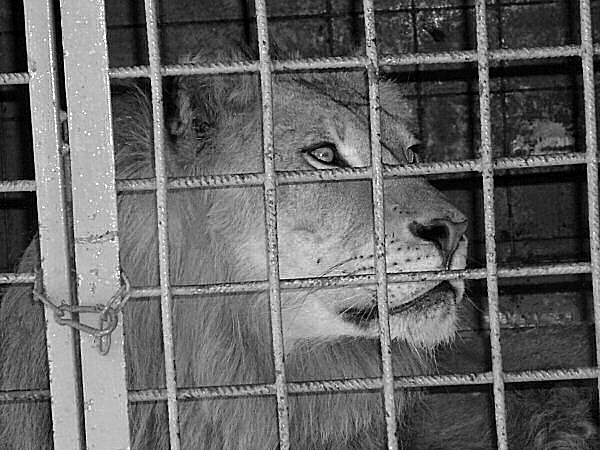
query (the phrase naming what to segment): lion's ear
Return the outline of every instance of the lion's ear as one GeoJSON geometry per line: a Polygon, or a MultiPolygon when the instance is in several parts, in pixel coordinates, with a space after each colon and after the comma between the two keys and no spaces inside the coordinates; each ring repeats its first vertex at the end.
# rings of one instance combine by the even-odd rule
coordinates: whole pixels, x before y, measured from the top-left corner
{"type": "MultiPolygon", "coordinates": [[[[219,120],[230,114],[243,112],[255,107],[259,98],[258,76],[254,74],[233,74],[231,75],[209,76],[187,76],[174,78],[168,94],[172,101],[168,106],[168,119],[169,129],[172,134],[188,138],[198,138],[207,131],[217,126],[219,120]]],[[[182,63],[197,63],[202,64],[209,61],[214,62],[215,58],[208,60],[202,54],[192,58],[188,58],[182,63]]],[[[235,55],[229,54],[216,60],[240,61],[246,58],[239,53],[235,55]]]]}

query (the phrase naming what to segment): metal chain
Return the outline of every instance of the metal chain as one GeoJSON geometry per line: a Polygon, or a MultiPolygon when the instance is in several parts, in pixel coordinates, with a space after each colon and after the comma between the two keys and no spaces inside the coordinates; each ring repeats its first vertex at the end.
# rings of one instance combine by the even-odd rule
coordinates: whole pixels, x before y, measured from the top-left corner
{"type": "Polygon", "coordinates": [[[42,303],[53,312],[54,319],[59,325],[68,326],[93,336],[101,355],[105,355],[109,352],[111,344],[111,335],[118,325],[118,316],[121,311],[130,298],[131,292],[131,286],[129,281],[123,271],[121,271],[121,286],[106,304],[86,305],[73,305],[63,302],[59,305],[51,301],[40,286],[41,282],[41,278],[36,269],[35,274],[36,275],[32,293],[34,298],[42,303]],[[79,318],[74,318],[73,314],[98,314],[98,326],[94,327],[80,322],[79,318]]]}

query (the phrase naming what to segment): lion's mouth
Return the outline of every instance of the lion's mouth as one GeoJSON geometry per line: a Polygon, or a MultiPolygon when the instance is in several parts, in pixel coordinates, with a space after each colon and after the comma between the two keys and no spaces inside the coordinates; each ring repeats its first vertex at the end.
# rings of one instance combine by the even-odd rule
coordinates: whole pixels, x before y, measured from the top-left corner
{"type": "MultiPolygon", "coordinates": [[[[405,303],[391,307],[389,311],[390,316],[411,313],[417,313],[422,312],[434,306],[456,301],[456,291],[449,282],[443,281],[425,293],[405,303]]],[[[362,327],[369,326],[371,322],[378,318],[378,311],[377,304],[363,307],[355,307],[347,308],[339,312],[343,319],[362,327]]]]}

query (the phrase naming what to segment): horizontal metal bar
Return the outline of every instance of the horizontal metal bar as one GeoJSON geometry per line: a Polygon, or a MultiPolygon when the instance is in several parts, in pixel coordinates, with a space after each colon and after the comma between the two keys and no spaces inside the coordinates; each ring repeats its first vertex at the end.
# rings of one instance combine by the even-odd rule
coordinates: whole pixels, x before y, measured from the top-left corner
{"type": "MultiPolygon", "coordinates": [[[[465,50],[465,51],[417,53],[394,56],[384,56],[379,59],[379,67],[393,67],[419,64],[424,65],[440,65],[473,62],[477,62],[477,54],[475,50],[465,50]]],[[[369,60],[365,57],[326,57],[294,60],[276,60],[272,62],[272,72],[281,73],[300,71],[335,69],[365,69],[369,60]]],[[[237,61],[228,63],[192,64],[177,64],[162,66],[161,71],[161,76],[213,75],[258,72],[258,61],[237,61]]],[[[568,45],[567,46],[539,47],[490,50],[489,55],[489,61],[495,63],[505,61],[526,60],[546,58],[555,58],[580,56],[581,50],[579,46],[568,45]]],[[[130,67],[115,67],[110,69],[109,74],[114,79],[148,77],[150,69],[146,66],[132,66],[130,67]]],[[[596,45],[594,49],[594,55],[600,54],[600,46],[596,45]]]]}
{"type": "MultiPolygon", "coordinates": [[[[384,177],[388,179],[397,177],[452,174],[463,173],[480,172],[480,165],[479,160],[458,160],[394,166],[385,166],[384,171],[384,177]]],[[[262,186],[264,182],[264,173],[249,173],[247,174],[208,175],[203,176],[170,178],[167,187],[171,190],[195,188],[230,187],[245,186],[262,186]]],[[[494,160],[494,170],[517,169],[527,169],[574,165],[582,165],[586,163],[586,157],[585,153],[572,152],[524,157],[501,157],[494,160]]],[[[370,168],[350,168],[346,169],[293,171],[277,171],[277,185],[331,181],[358,180],[369,180],[371,176],[370,168]]],[[[118,180],[116,185],[119,192],[149,191],[156,189],[155,178],[135,179],[118,180]]],[[[35,192],[37,183],[33,180],[13,180],[11,181],[0,181],[0,192],[35,192]]]]}
{"type": "Polygon", "coordinates": [[[34,283],[36,278],[35,273],[0,273],[0,285],[5,284],[21,284],[34,283]]]}
{"type": "MultiPolygon", "coordinates": [[[[365,391],[378,390],[383,386],[381,378],[361,378],[357,379],[301,382],[287,382],[289,394],[297,394],[365,391]]],[[[200,388],[188,388],[178,389],[178,400],[190,400],[275,395],[275,387],[272,383],[252,385],[223,386],[200,388]]],[[[394,377],[394,389],[492,384],[493,378],[491,372],[458,375],[419,376],[405,377],[394,377]]],[[[505,382],[514,383],[591,379],[598,377],[599,369],[592,367],[583,368],[510,372],[504,372],[505,382]]],[[[128,398],[130,403],[150,401],[161,401],[166,399],[166,391],[162,389],[129,391],[128,398]]]]}
{"type": "MultiPolygon", "coordinates": [[[[161,76],[178,76],[201,75],[213,75],[251,73],[258,72],[258,62],[246,61],[238,61],[240,62],[200,64],[178,64],[168,65],[161,67],[160,72],[161,76]]],[[[116,79],[149,77],[150,71],[148,66],[134,66],[130,67],[118,67],[109,69],[109,77],[116,79]]]]}
{"type": "Polygon", "coordinates": [[[0,193],[13,192],[36,192],[36,182],[33,180],[12,180],[10,181],[0,181],[0,193]]]}
{"type": "Polygon", "coordinates": [[[573,57],[581,55],[581,50],[579,46],[573,45],[568,45],[564,46],[555,46],[541,47],[525,48],[505,49],[489,50],[488,57],[491,62],[495,62],[521,60],[526,60],[546,58],[550,58],[573,57]]]}
{"type": "Polygon", "coordinates": [[[477,60],[476,51],[466,50],[464,51],[438,52],[432,53],[416,53],[392,56],[392,55],[382,56],[379,61],[380,66],[387,67],[394,67],[412,65],[447,64],[451,64],[473,62],[477,60]]]}
{"type": "MultiPolygon", "coordinates": [[[[247,384],[243,385],[217,386],[200,388],[177,388],[177,400],[193,400],[223,398],[232,398],[275,395],[275,384],[247,384]]],[[[380,378],[359,378],[355,379],[314,381],[306,382],[288,382],[287,386],[289,394],[296,394],[338,392],[372,391],[381,389],[382,383],[380,378]]],[[[394,377],[394,388],[398,389],[492,384],[493,378],[491,372],[469,374],[399,377],[394,377]]],[[[508,383],[518,383],[593,379],[600,375],[600,369],[595,367],[583,367],[581,368],[504,372],[504,380],[508,383]]],[[[21,391],[0,391],[0,402],[37,401],[49,399],[49,390],[23,390],[21,391]]],[[[128,392],[128,401],[132,403],[162,401],[166,400],[166,389],[145,389],[143,390],[132,390],[128,392]]]]}
{"type": "MultiPolygon", "coordinates": [[[[515,268],[498,268],[498,274],[499,278],[509,278],[558,275],[586,274],[591,273],[590,263],[584,262],[580,263],[572,263],[530,266],[515,268]]],[[[187,286],[174,286],[172,290],[174,296],[214,295],[259,292],[269,289],[267,281],[253,281],[248,282],[187,286]]],[[[298,279],[281,279],[281,288],[286,290],[352,286],[370,286],[375,284],[375,275],[353,275],[345,276],[298,279]]],[[[388,273],[389,283],[396,283],[422,281],[436,281],[460,279],[483,279],[487,277],[485,268],[461,270],[395,273],[388,273]]],[[[131,292],[131,299],[140,298],[160,296],[160,289],[156,287],[134,287],[131,292]]]]}
{"type": "MultiPolygon", "coordinates": [[[[385,166],[383,176],[387,179],[398,177],[451,174],[477,172],[481,171],[479,160],[460,160],[458,161],[446,161],[393,166],[385,166]]],[[[349,168],[343,169],[295,171],[277,171],[277,184],[281,185],[330,181],[369,180],[371,176],[371,168],[349,168]]],[[[249,173],[247,174],[215,175],[209,175],[194,177],[188,177],[170,178],[168,185],[169,190],[195,188],[232,187],[243,186],[261,186],[264,182],[264,173],[249,173]]],[[[494,166],[495,170],[537,168],[585,164],[587,159],[584,153],[560,153],[558,154],[540,155],[525,157],[502,157],[494,160],[494,166]]],[[[155,179],[146,179],[117,180],[117,190],[121,192],[148,191],[155,189],[155,179]]]]}
{"type": "Polygon", "coordinates": [[[10,72],[6,73],[0,73],[0,86],[5,85],[23,85],[29,83],[29,74],[26,72],[10,72]]]}
{"type": "Polygon", "coordinates": [[[0,403],[19,402],[45,401],[50,400],[50,389],[42,389],[40,390],[22,390],[4,391],[0,391],[0,403]]]}
{"type": "MultiPolygon", "coordinates": [[[[540,276],[573,275],[591,273],[591,266],[589,262],[571,263],[528,266],[513,268],[498,268],[498,274],[500,278],[510,278],[540,276]]],[[[172,288],[173,295],[178,296],[208,295],[259,292],[268,288],[268,281],[252,281],[250,282],[228,283],[205,285],[176,286],[172,288]]],[[[485,268],[461,270],[395,273],[387,273],[390,283],[396,283],[420,281],[438,281],[460,279],[482,279],[486,277],[485,268]]],[[[360,286],[370,285],[374,283],[374,277],[370,275],[354,275],[347,276],[295,279],[282,279],[281,284],[282,289],[299,289],[321,287],[360,286]]],[[[35,273],[0,273],[0,284],[26,284],[35,282],[35,273]]],[[[134,287],[131,293],[131,298],[139,298],[160,296],[160,289],[156,287],[134,287]]]]}
{"type": "Polygon", "coordinates": [[[551,153],[543,155],[537,155],[525,157],[507,157],[495,158],[493,161],[493,170],[515,169],[537,168],[585,164],[586,162],[586,155],[582,152],[566,152],[564,153],[551,153]]]}
{"type": "MultiPolygon", "coordinates": [[[[363,69],[369,61],[364,57],[333,57],[331,58],[319,58],[273,61],[273,72],[283,73],[297,71],[332,69],[363,69]]],[[[161,71],[161,76],[213,75],[258,72],[258,62],[252,61],[238,61],[240,62],[201,64],[177,64],[162,66],[161,71]]],[[[476,51],[468,50],[464,51],[407,54],[398,56],[384,56],[379,59],[380,67],[401,66],[419,64],[454,64],[464,62],[476,62],[476,51]]],[[[579,56],[581,51],[579,46],[557,46],[555,47],[545,47],[491,50],[489,54],[490,61],[494,62],[546,58],[554,58],[579,56]]],[[[114,79],[118,79],[148,77],[150,72],[148,66],[113,67],[109,71],[109,76],[114,79]]],[[[28,73],[21,72],[0,73],[0,85],[11,85],[26,84],[30,81],[28,73]]],[[[600,45],[594,45],[594,55],[600,54],[600,45]]]]}

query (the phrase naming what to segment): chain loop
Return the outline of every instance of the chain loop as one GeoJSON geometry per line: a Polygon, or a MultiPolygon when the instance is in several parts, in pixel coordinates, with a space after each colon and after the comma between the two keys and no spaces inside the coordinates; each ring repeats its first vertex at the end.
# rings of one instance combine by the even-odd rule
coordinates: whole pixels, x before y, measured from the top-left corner
{"type": "Polygon", "coordinates": [[[50,300],[40,287],[41,279],[36,269],[35,274],[36,275],[32,293],[34,298],[42,303],[53,312],[54,320],[60,325],[70,327],[93,336],[101,355],[105,355],[109,352],[111,344],[111,335],[118,325],[118,316],[129,299],[131,292],[131,286],[129,281],[123,271],[121,271],[121,286],[106,304],[86,305],[72,305],[63,301],[59,306],[50,300]],[[73,314],[98,314],[98,326],[96,327],[82,323],[79,318],[73,318],[73,314]]]}

